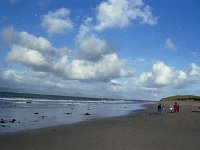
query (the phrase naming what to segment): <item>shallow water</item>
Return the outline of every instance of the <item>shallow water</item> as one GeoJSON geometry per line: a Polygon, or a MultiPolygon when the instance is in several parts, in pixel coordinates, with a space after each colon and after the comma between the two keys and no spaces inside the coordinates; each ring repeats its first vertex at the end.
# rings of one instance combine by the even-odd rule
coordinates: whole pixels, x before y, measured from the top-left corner
{"type": "Polygon", "coordinates": [[[122,100],[92,100],[71,100],[73,99],[67,100],[46,99],[28,98],[0,98],[0,117],[1,121],[0,125],[0,134],[10,132],[15,132],[29,129],[33,129],[51,126],[58,125],[67,124],[71,124],[95,118],[110,117],[126,115],[135,110],[143,109],[144,101],[138,102],[140,101],[122,100]],[[13,121],[14,118],[17,121],[13,121]],[[87,113],[90,115],[85,115],[87,113]],[[2,121],[5,121],[4,124],[2,121]]]}

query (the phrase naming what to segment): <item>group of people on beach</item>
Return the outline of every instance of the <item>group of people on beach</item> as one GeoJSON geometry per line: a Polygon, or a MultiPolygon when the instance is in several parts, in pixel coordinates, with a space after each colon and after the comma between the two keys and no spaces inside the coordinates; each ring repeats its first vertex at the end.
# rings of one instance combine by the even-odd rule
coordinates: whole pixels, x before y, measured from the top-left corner
{"type": "MultiPolygon", "coordinates": [[[[175,113],[179,112],[179,105],[176,101],[174,104],[175,105],[170,105],[170,112],[174,112],[175,113]]],[[[158,107],[158,113],[160,114],[164,113],[165,107],[163,105],[159,104],[158,107]]]]}

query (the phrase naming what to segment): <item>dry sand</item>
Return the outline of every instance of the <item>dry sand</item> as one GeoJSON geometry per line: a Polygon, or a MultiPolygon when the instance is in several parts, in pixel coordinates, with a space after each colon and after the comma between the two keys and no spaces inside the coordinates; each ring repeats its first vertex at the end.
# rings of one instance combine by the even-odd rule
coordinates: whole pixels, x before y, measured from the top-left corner
{"type": "Polygon", "coordinates": [[[180,106],[180,113],[171,113],[167,112],[169,108],[168,107],[171,102],[162,102],[166,107],[166,112],[162,115],[157,114],[157,105],[152,105],[147,109],[139,112],[135,115],[124,116],[122,117],[98,119],[73,125],[60,126],[36,130],[28,131],[0,137],[0,149],[3,150],[200,150],[200,112],[198,112],[198,107],[200,106],[200,102],[179,102],[180,106]]]}

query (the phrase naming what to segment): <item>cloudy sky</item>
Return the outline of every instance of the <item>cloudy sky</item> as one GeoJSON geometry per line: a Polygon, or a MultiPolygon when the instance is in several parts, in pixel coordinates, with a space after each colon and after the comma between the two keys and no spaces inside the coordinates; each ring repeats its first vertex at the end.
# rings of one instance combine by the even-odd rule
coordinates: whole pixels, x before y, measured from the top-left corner
{"type": "Polygon", "coordinates": [[[0,91],[7,91],[78,96],[101,97],[134,99],[151,100],[158,100],[163,97],[180,94],[192,94],[199,95],[200,91],[200,0],[88,0],[36,0],[0,0],[0,91]]]}

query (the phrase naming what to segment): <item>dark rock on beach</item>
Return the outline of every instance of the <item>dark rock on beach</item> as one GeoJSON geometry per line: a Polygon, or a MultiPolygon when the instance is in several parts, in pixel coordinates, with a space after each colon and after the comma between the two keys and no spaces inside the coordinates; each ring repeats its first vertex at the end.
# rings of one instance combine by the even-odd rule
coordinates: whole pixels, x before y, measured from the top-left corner
{"type": "Polygon", "coordinates": [[[87,112],[87,113],[84,114],[86,115],[91,115],[91,114],[87,112]]]}
{"type": "Polygon", "coordinates": [[[42,118],[43,119],[47,117],[48,116],[43,116],[45,115],[41,116],[42,118]]]}
{"type": "Polygon", "coordinates": [[[65,113],[68,115],[73,114],[71,113],[65,113]]]}
{"type": "Polygon", "coordinates": [[[1,123],[6,123],[6,121],[2,119],[0,122],[1,123]]]}
{"type": "Polygon", "coordinates": [[[15,119],[13,119],[10,121],[9,122],[13,123],[17,120],[15,119]]]}

